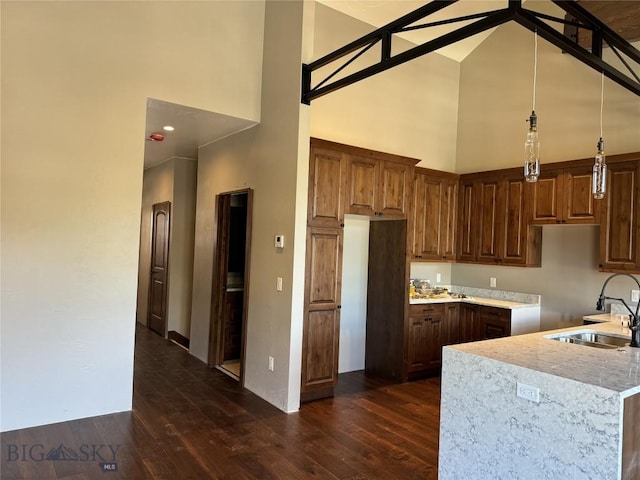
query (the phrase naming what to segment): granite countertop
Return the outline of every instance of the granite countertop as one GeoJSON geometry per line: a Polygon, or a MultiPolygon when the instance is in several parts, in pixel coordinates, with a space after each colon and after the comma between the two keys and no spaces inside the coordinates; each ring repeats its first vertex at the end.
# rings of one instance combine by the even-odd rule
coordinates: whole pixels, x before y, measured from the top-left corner
{"type": "Polygon", "coordinates": [[[518,308],[539,306],[539,304],[525,303],[505,300],[481,297],[469,297],[461,298],[449,296],[450,297],[436,298],[427,298],[423,299],[419,298],[410,298],[410,304],[420,304],[441,303],[460,302],[509,309],[514,309],[518,308]]]}
{"type": "Polygon", "coordinates": [[[640,392],[640,348],[625,347],[618,349],[602,349],[552,340],[544,337],[564,332],[574,332],[597,331],[630,338],[630,331],[615,321],[598,324],[574,327],[477,342],[449,346],[445,347],[558,377],[572,380],[616,392],[626,397],[640,392]]]}

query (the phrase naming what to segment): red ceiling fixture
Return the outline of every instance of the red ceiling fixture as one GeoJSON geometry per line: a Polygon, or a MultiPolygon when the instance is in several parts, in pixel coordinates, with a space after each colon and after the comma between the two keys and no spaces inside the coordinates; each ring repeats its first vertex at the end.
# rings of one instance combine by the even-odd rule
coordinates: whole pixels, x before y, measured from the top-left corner
{"type": "Polygon", "coordinates": [[[164,140],[164,135],[160,133],[151,133],[149,137],[151,140],[160,142],[164,140]]]}

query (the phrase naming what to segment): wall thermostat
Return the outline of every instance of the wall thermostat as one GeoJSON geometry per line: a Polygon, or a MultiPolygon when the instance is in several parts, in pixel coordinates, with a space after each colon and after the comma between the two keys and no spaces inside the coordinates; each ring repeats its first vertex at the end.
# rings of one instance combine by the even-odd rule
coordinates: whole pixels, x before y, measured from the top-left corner
{"type": "Polygon", "coordinates": [[[275,247],[278,248],[284,248],[284,235],[276,235],[275,238],[275,247]]]}

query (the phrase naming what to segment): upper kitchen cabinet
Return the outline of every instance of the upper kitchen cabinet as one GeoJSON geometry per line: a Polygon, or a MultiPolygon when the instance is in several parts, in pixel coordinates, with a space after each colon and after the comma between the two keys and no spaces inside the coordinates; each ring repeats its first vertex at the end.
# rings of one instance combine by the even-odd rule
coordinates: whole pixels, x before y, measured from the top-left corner
{"type": "Polygon", "coordinates": [[[350,152],[347,162],[347,180],[346,213],[370,216],[380,216],[406,218],[410,196],[414,167],[418,160],[361,149],[357,149],[361,151],[350,152]]]}
{"type": "Polygon", "coordinates": [[[455,239],[456,224],[458,175],[421,168],[416,168],[413,189],[412,220],[412,230],[409,237],[411,252],[412,261],[455,261],[456,244],[455,239]]]}
{"type": "MultiPolygon", "coordinates": [[[[640,161],[608,162],[607,187],[606,194],[602,207],[602,215],[600,231],[600,263],[599,268],[603,271],[640,272],[640,250],[638,243],[640,232],[640,213],[638,208],[640,197],[638,182],[640,178],[640,161]]],[[[640,158],[640,155],[636,154],[635,158],[640,158]]]]}
{"type": "Polygon", "coordinates": [[[463,175],[460,181],[458,235],[458,261],[519,266],[540,266],[541,258],[541,227],[528,226],[528,205],[527,186],[519,168],[480,174],[463,175]]]}
{"type": "Polygon", "coordinates": [[[344,195],[346,179],[346,165],[347,155],[343,152],[336,148],[335,144],[317,139],[311,139],[310,161],[309,168],[308,209],[308,226],[337,227],[342,226],[344,219],[344,195]]]}
{"type": "Polygon", "coordinates": [[[532,193],[532,200],[530,224],[599,224],[600,201],[594,199],[591,192],[592,188],[592,159],[589,164],[572,166],[567,168],[545,168],[537,181],[531,185],[532,193]]]}

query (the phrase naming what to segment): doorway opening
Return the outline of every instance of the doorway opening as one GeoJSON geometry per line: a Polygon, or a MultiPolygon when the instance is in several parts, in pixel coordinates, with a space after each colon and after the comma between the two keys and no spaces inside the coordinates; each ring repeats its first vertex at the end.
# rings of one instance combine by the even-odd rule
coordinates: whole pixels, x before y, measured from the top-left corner
{"type": "Polygon", "coordinates": [[[245,355],[247,310],[248,304],[250,252],[253,189],[246,189],[217,195],[216,199],[217,219],[216,237],[214,243],[214,266],[212,288],[211,329],[209,359],[210,366],[216,367],[244,385],[244,373],[243,368],[245,355]]]}

